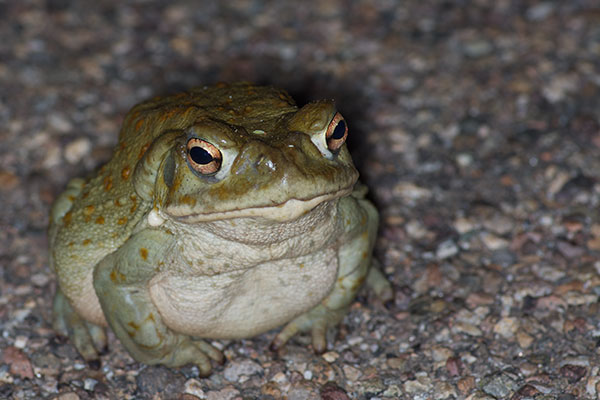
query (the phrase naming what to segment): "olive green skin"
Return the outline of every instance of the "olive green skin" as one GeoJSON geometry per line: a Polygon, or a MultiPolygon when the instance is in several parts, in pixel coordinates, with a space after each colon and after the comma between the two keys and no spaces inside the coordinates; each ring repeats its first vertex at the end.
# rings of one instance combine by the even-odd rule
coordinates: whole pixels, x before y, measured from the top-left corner
{"type": "Polygon", "coordinates": [[[204,375],[211,371],[211,360],[222,362],[222,353],[202,339],[230,339],[250,337],[284,325],[272,344],[277,349],[299,331],[311,331],[315,351],[325,351],[327,328],[338,325],[365,279],[384,300],[391,297],[390,285],[370,262],[378,221],[376,209],[364,197],[366,190],[357,184],[358,175],[345,145],[333,152],[327,149],[325,134],[337,111],[331,101],[314,102],[298,109],[287,93],[278,89],[241,83],[203,88],[138,104],[127,114],[112,159],[89,179],[73,179],[52,207],[49,234],[51,267],[56,271],[59,285],[54,301],[54,327],[70,337],[85,360],[95,360],[106,345],[104,327],[108,324],[133,357],[140,362],[177,367],[189,363],[196,364],[204,375]],[[218,148],[224,158],[218,172],[204,175],[193,168],[185,150],[190,138],[202,139],[218,148]]]}

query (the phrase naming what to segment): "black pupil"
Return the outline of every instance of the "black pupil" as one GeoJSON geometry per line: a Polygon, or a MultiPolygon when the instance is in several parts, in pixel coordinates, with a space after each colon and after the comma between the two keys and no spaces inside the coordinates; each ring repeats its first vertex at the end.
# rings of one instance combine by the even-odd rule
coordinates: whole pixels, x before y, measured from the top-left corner
{"type": "Polygon", "coordinates": [[[332,134],[330,138],[335,140],[343,138],[346,130],[346,125],[344,120],[340,120],[337,125],[332,134]]]}
{"type": "Polygon", "coordinates": [[[190,149],[189,153],[190,157],[195,163],[204,165],[209,163],[213,161],[213,158],[211,154],[200,146],[195,146],[190,149]]]}

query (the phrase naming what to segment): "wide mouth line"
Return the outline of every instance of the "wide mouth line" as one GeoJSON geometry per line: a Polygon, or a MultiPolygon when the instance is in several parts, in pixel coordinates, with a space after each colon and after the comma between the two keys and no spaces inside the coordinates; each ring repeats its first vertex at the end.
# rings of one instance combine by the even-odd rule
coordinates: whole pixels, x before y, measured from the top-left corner
{"type": "Polygon", "coordinates": [[[263,217],[269,219],[285,221],[293,219],[313,209],[321,203],[345,196],[351,193],[354,185],[332,192],[318,195],[309,199],[301,199],[291,198],[280,204],[274,205],[257,206],[244,209],[237,209],[222,211],[202,213],[202,212],[179,214],[176,212],[166,212],[171,216],[181,222],[189,223],[248,217],[263,217]]]}

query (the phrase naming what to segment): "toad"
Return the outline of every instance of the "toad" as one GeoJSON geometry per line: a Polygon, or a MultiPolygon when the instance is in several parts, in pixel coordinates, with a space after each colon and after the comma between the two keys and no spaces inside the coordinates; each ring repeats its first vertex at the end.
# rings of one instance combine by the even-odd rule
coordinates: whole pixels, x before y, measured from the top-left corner
{"type": "Polygon", "coordinates": [[[53,205],[49,230],[50,264],[59,279],[53,307],[55,330],[69,337],[85,361],[97,360],[99,352],[106,347],[105,326],[109,326],[135,360],[148,364],[159,364],[174,367],[195,363],[204,376],[212,370],[211,360],[222,363],[223,355],[209,340],[247,338],[283,326],[272,342],[277,350],[298,332],[309,332],[315,352],[326,351],[326,330],[339,324],[364,281],[384,300],[389,300],[393,292],[380,271],[372,266],[372,251],[378,224],[378,212],[367,198],[345,143],[348,136],[348,125],[331,101],[317,101],[298,108],[287,93],[278,89],[238,83],[199,88],[172,96],[153,99],[135,106],[126,117],[112,158],[89,179],[73,179],[53,205]]]}

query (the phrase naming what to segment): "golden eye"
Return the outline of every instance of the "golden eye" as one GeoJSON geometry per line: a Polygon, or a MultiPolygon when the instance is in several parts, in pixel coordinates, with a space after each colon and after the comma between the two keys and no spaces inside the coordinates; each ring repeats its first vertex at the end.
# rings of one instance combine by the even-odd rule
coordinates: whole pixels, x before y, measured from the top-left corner
{"type": "Polygon", "coordinates": [[[215,146],[208,142],[197,138],[190,138],[187,143],[187,158],[189,166],[195,171],[203,175],[210,175],[215,173],[220,169],[222,162],[222,156],[220,151],[215,146]]]}
{"type": "Polygon", "coordinates": [[[333,153],[336,153],[342,146],[345,142],[347,138],[348,134],[348,129],[344,119],[340,113],[336,113],[329,125],[326,132],[326,141],[328,149],[333,153]]]}

